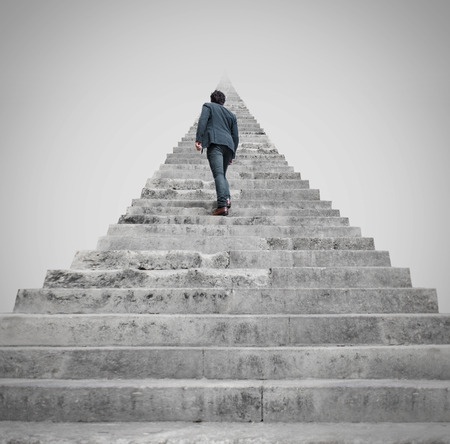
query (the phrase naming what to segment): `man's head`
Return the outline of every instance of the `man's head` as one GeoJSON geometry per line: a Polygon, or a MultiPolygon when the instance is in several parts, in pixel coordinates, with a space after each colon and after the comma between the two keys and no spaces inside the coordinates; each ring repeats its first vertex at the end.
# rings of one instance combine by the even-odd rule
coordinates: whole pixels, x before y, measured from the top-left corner
{"type": "Polygon", "coordinates": [[[221,104],[219,105],[224,105],[226,97],[225,96],[221,91],[217,90],[216,90],[210,95],[211,102],[221,104]]]}

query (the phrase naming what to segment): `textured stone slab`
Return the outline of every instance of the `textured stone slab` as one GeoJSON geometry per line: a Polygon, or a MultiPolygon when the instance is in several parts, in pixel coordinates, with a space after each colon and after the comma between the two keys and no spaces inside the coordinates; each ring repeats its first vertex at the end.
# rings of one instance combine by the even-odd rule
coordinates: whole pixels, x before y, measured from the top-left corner
{"type": "Polygon", "coordinates": [[[0,400],[0,419],[5,420],[94,422],[103,421],[226,421],[261,421],[261,389],[258,381],[236,381],[232,382],[197,380],[116,380],[112,381],[86,380],[11,380],[0,380],[0,389],[2,393],[0,400]]]}
{"type": "Polygon", "coordinates": [[[70,269],[101,270],[128,268],[142,270],[183,269],[196,268],[245,268],[283,267],[364,266],[381,266],[386,267],[390,266],[389,252],[380,251],[355,251],[339,250],[311,251],[299,250],[295,251],[283,250],[262,251],[258,250],[235,250],[212,254],[206,254],[194,251],[183,250],[149,251],[111,250],[107,251],[90,250],[88,251],[77,251],[70,269]]]}
{"type": "MultiPolygon", "coordinates": [[[[250,208],[254,210],[253,216],[264,215],[266,210],[279,209],[285,210],[306,209],[331,209],[331,201],[313,200],[308,200],[293,202],[278,200],[260,202],[253,199],[249,200],[233,199],[233,211],[237,208],[250,208]]],[[[217,207],[217,202],[215,198],[210,200],[195,199],[191,200],[165,199],[132,199],[132,206],[144,206],[149,207],[160,206],[181,207],[185,208],[194,207],[203,207],[212,210],[217,207]]]]}
{"type": "Polygon", "coordinates": [[[270,283],[269,270],[261,269],[217,269],[207,268],[203,269],[195,268],[196,269],[156,270],[144,270],[124,269],[92,271],[88,270],[48,270],[43,287],[82,288],[99,288],[106,287],[119,288],[148,287],[161,288],[168,287],[181,288],[204,287],[221,287],[225,288],[244,287],[268,287],[270,283]]]}
{"type": "Polygon", "coordinates": [[[373,266],[390,267],[390,262],[389,253],[382,251],[359,251],[337,250],[313,250],[309,251],[301,250],[294,251],[286,250],[258,251],[238,251],[234,250],[229,252],[229,268],[239,268],[290,267],[324,267],[373,266]]]}
{"type": "Polygon", "coordinates": [[[327,237],[319,238],[315,237],[301,238],[295,237],[291,238],[277,237],[237,236],[228,236],[180,235],[160,235],[156,234],[152,236],[108,236],[100,237],[97,246],[97,250],[169,250],[173,249],[182,250],[193,250],[205,253],[215,253],[233,249],[246,250],[374,250],[373,238],[349,237],[327,237]]]}
{"type": "MultiPolygon", "coordinates": [[[[306,200],[320,200],[320,194],[318,190],[310,189],[283,190],[271,189],[262,190],[258,189],[244,190],[235,190],[231,189],[231,199],[254,200],[254,199],[265,200],[301,201],[306,200]]],[[[141,198],[157,199],[194,200],[215,200],[217,195],[215,190],[207,189],[193,189],[153,188],[144,188],[141,194],[141,198]]]]}
{"type": "Polygon", "coordinates": [[[268,241],[262,237],[250,236],[222,236],[218,237],[214,236],[190,235],[163,235],[155,233],[155,235],[143,237],[137,236],[107,236],[98,238],[97,250],[162,250],[173,249],[184,250],[194,250],[206,253],[215,253],[235,248],[255,250],[256,249],[265,249],[269,248],[268,241]]]}
{"type": "Polygon", "coordinates": [[[71,266],[72,269],[83,269],[98,270],[129,268],[140,270],[158,270],[200,268],[229,268],[230,264],[229,252],[224,252],[212,254],[206,254],[194,251],[179,250],[163,251],[131,251],[127,250],[107,251],[90,250],[88,251],[78,251],[75,256],[71,266]]]}
{"type": "Polygon", "coordinates": [[[332,422],[401,422],[450,421],[450,381],[440,381],[356,380],[343,381],[339,380],[321,380],[299,381],[281,381],[277,383],[263,382],[263,388],[264,404],[263,409],[264,421],[303,422],[313,422],[317,421],[332,422]]]}
{"type": "MultiPolygon", "coordinates": [[[[230,172],[242,173],[247,171],[251,172],[284,173],[294,172],[294,167],[287,165],[280,165],[258,164],[259,165],[244,164],[236,160],[230,168],[230,172]]],[[[190,177],[195,177],[198,171],[206,171],[211,174],[210,168],[208,163],[205,159],[205,162],[201,164],[160,164],[160,170],[162,171],[166,170],[179,171],[179,170],[190,171],[191,175],[190,177]]],[[[227,172],[227,178],[228,176],[228,170],[227,172]]]]}
{"type": "MultiPolygon", "coordinates": [[[[227,172],[227,177],[231,184],[234,179],[248,179],[252,180],[256,179],[285,180],[297,180],[301,179],[301,174],[292,170],[279,172],[271,171],[261,171],[243,170],[237,171],[230,168],[227,172]]],[[[158,170],[154,173],[153,178],[191,179],[193,178],[193,174],[190,170],[172,169],[164,168],[166,169],[158,170]]],[[[205,169],[196,171],[194,178],[208,181],[206,180],[211,180],[212,176],[211,170],[205,169]]]]}
{"type": "Polygon", "coordinates": [[[287,288],[297,287],[304,288],[364,288],[411,287],[411,283],[409,269],[386,267],[305,267],[301,268],[282,268],[260,269],[255,268],[241,269],[222,269],[200,268],[181,270],[141,270],[129,269],[107,270],[48,270],[43,287],[54,288],[58,287],[67,288],[101,288],[105,287],[118,288],[150,287],[159,288],[169,287],[180,288],[212,287],[235,288],[256,288],[260,287],[287,288]]]}
{"type": "Polygon", "coordinates": [[[246,217],[242,216],[230,217],[216,217],[211,215],[197,216],[169,215],[146,215],[140,214],[138,218],[133,215],[128,215],[124,216],[120,219],[121,223],[142,223],[158,225],[165,224],[211,225],[234,225],[238,226],[245,225],[259,226],[259,225],[282,226],[309,227],[326,227],[349,226],[349,222],[348,218],[342,217],[304,216],[260,216],[246,217]],[[136,220],[140,222],[132,222],[136,220]]]}
{"type": "MultiPolygon", "coordinates": [[[[286,209],[274,208],[261,210],[259,211],[254,208],[245,208],[233,206],[229,216],[230,218],[239,217],[265,217],[278,216],[301,217],[340,217],[340,210],[330,209],[286,209]]],[[[216,205],[212,204],[206,205],[188,208],[165,206],[132,206],[127,208],[126,214],[119,219],[120,221],[126,218],[131,221],[130,216],[158,215],[195,216],[193,215],[204,216],[210,216],[216,205]]],[[[139,223],[139,218],[135,218],[135,223],[139,223]]]]}
{"type": "Polygon", "coordinates": [[[115,315],[111,314],[95,315],[1,315],[0,336],[0,345],[6,346],[15,345],[96,346],[123,345],[141,346],[145,345],[184,346],[261,346],[338,344],[347,345],[450,344],[450,315],[421,314],[343,315],[136,315],[115,315]]]}
{"type": "Polygon", "coordinates": [[[201,379],[304,379],[425,379],[450,380],[450,345],[416,345],[410,346],[292,347],[87,347],[0,347],[0,372],[4,378],[78,379],[142,379],[146,378],[201,379]]]}
{"type": "Polygon", "coordinates": [[[343,268],[339,267],[307,267],[298,269],[286,268],[271,268],[272,287],[277,288],[296,287],[309,288],[372,288],[395,287],[411,287],[411,282],[409,269],[389,267],[347,267],[343,268]]]}
{"type": "Polygon", "coordinates": [[[107,236],[133,236],[142,237],[156,235],[176,235],[223,236],[247,236],[274,237],[361,237],[361,231],[359,227],[339,226],[287,226],[261,225],[256,226],[252,225],[214,225],[180,224],[114,224],[109,226],[107,236]]]}
{"type": "Polygon", "coordinates": [[[384,313],[438,313],[438,307],[436,290],[417,288],[351,289],[302,289],[296,288],[284,289],[262,288],[258,289],[250,288],[231,289],[209,288],[139,288],[121,289],[117,288],[87,289],[40,288],[19,290],[16,300],[14,311],[20,313],[159,313],[166,314],[177,313],[206,314],[210,313],[263,314],[275,314],[280,313],[293,314],[384,313]]]}
{"type": "Polygon", "coordinates": [[[359,423],[272,423],[258,422],[252,423],[220,422],[208,423],[176,422],[84,423],[32,423],[15,421],[11,422],[6,421],[0,424],[0,444],[28,444],[32,443],[37,444],[85,444],[90,441],[99,444],[160,444],[164,442],[175,444],[196,444],[203,443],[228,444],[340,444],[359,444],[363,443],[380,444],[403,444],[407,443],[424,444],[450,444],[450,423],[359,423]]]}
{"type": "MultiPolygon", "coordinates": [[[[305,180],[286,179],[282,181],[278,179],[229,179],[229,183],[232,190],[251,189],[273,189],[296,190],[309,189],[309,181],[305,180]]],[[[146,184],[146,188],[152,189],[157,188],[182,189],[187,190],[202,189],[215,190],[215,184],[211,175],[207,180],[195,179],[169,178],[157,178],[149,179],[146,184]]]]}
{"type": "Polygon", "coordinates": [[[155,421],[160,420],[211,421],[320,422],[401,422],[450,421],[450,394],[448,381],[344,380],[260,381],[154,380],[150,379],[121,381],[81,380],[22,380],[6,379],[1,382],[0,416],[2,420],[61,421],[80,421],[87,422],[110,421],[155,421]]]}
{"type": "Polygon", "coordinates": [[[190,315],[46,315],[6,315],[1,317],[0,333],[0,345],[105,346],[113,345],[154,346],[161,345],[170,346],[231,345],[287,345],[289,340],[289,316],[256,316],[190,315]]]}

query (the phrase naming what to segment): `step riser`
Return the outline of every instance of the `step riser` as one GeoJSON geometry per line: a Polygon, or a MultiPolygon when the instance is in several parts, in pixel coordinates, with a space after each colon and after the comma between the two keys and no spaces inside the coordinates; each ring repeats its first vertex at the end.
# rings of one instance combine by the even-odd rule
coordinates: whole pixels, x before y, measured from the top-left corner
{"type": "MultiPolygon", "coordinates": [[[[213,217],[212,215],[192,217],[194,216],[182,216],[177,214],[168,216],[151,215],[147,215],[145,219],[147,223],[155,225],[174,224],[203,225],[229,225],[242,226],[249,225],[260,228],[260,225],[275,226],[318,227],[349,227],[349,219],[344,217],[305,217],[293,216],[289,217],[285,216],[267,216],[239,217],[235,216],[227,217],[213,217]]],[[[133,218],[127,215],[122,217],[124,222],[133,218]]]]}
{"type": "Polygon", "coordinates": [[[161,270],[199,268],[250,268],[285,267],[323,267],[332,266],[336,267],[353,266],[391,266],[388,252],[372,251],[235,251],[218,253],[210,255],[192,251],[125,251],[121,250],[101,252],[95,250],[77,252],[71,266],[72,269],[87,270],[108,270],[128,268],[140,270],[161,270]]]}
{"type": "Polygon", "coordinates": [[[435,290],[411,288],[398,289],[262,289],[258,290],[250,289],[153,289],[142,289],[29,289],[19,290],[14,311],[21,313],[124,313],[199,314],[219,313],[240,314],[301,314],[378,313],[438,313],[437,295],[435,290]]]}
{"type": "Polygon", "coordinates": [[[269,383],[243,387],[208,386],[204,387],[155,387],[129,383],[116,387],[106,384],[91,387],[75,386],[69,390],[64,386],[48,386],[44,384],[34,387],[9,385],[2,388],[3,395],[0,406],[1,420],[96,422],[137,421],[215,421],[270,422],[274,421],[297,422],[450,422],[450,392],[437,384],[422,387],[381,385],[371,386],[344,385],[335,387],[279,387],[269,383]]]}
{"type": "MultiPolygon", "coordinates": [[[[304,210],[268,209],[259,211],[259,212],[254,209],[234,208],[230,212],[230,217],[271,217],[275,216],[288,217],[339,217],[340,215],[339,210],[319,210],[310,209],[304,210]]],[[[140,206],[130,207],[127,208],[126,216],[161,215],[195,216],[210,216],[213,208],[215,208],[215,205],[211,205],[206,208],[198,207],[189,208],[175,207],[144,207],[140,206]]]]}
{"type": "Polygon", "coordinates": [[[228,250],[323,250],[341,250],[374,250],[373,239],[356,237],[352,238],[279,238],[263,238],[248,236],[194,236],[157,235],[148,237],[130,236],[111,236],[99,238],[97,250],[193,250],[210,254],[228,250]]]}
{"type": "MultiPolygon", "coordinates": [[[[278,180],[250,179],[229,179],[229,183],[231,190],[243,190],[258,189],[281,190],[302,190],[309,189],[309,181],[295,180],[288,180],[282,181],[278,180]]],[[[196,190],[200,189],[215,190],[215,184],[210,177],[205,180],[195,179],[197,180],[181,179],[149,179],[146,184],[146,188],[167,188],[185,190],[196,190]]]]}
{"type": "MultiPolygon", "coordinates": [[[[301,173],[291,171],[289,172],[275,172],[247,171],[249,170],[237,172],[230,168],[227,172],[227,178],[231,184],[234,180],[244,180],[242,179],[253,180],[301,180],[301,173]]],[[[205,168],[203,171],[199,170],[194,173],[191,172],[179,169],[175,170],[165,169],[156,171],[153,176],[153,179],[192,179],[193,175],[194,174],[196,179],[206,181],[212,180],[212,175],[211,171],[205,168]]]]}
{"type": "Polygon", "coordinates": [[[199,268],[182,270],[155,270],[145,271],[129,269],[92,271],[88,270],[48,270],[43,287],[52,288],[102,288],[106,287],[117,288],[140,288],[147,287],[162,288],[166,287],[181,288],[209,288],[213,287],[226,288],[259,288],[264,287],[285,288],[362,288],[411,287],[409,269],[378,267],[351,267],[337,268],[327,267],[319,267],[290,269],[286,268],[260,269],[203,269],[199,268]]]}
{"type": "Polygon", "coordinates": [[[237,388],[205,388],[199,387],[188,389],[181,387],[146,388],[139,386],[94,388],[88,387],[69,390],[65,387],[54,388],[38,387],[16,387],[12,389],[0,387],[4,395],[0,401],[0,420],[11,420],[73,422],[163,421],[239,421],[248,422],[261,421],[261,391],[259,387],[245,389],[237,388]]]}
{"type": "MultiPolygon", "coordinates": [[[[285,160],[264,159],[263,157],[258,158],[256,157],[240,157],[234,162],[238,162],[240,166],[246,165],[255,167],[256,166],[267,166],[268,163],[275,167],[281,167],[288,166],[288,162],[285,160]]],[[[181,156],[166,158],[165,163],[167,165],[209,165],[207,159],[200,157],[193,158],[181,156]]]]}
{"type": "Polygon", "coordinates": [[[254,236],[256,231],[260,237],[361,237],[361,231],[359,227],[309,227],[287,226],[268,226],[262,225],[255,229],[255,226],[248,226],[206,225],[202,226],[198,225],[164,224],[157,225],[147,224],[116,224],[109,227],[108,232],[108,236],[131,236],[142,237],[158,235],[213,236],[254,236]]]}
{"type": "MultiPolygon", "coordinates": [[[[267,200],[299,201],[308,200],[320,200],[320,195],[318,190],[307,189],[305,190],[257,190],[253,190],[231,191],[231,198],[241,200],[250,200],[254,199],[267,200]]],[[[217,198],[216,190],[185,190],[163,189],[152,189],[144,188],[141,194],[141,198],[158,199],[171,199],[180,200],[184,199],[189,200],[195,199],[204,200],[213,200],[217,198]]]]}
{"type": "Polygon", "coordinates": [[[0,348],[0,372],[4,378],[72,379],[143,379],[147,378],[200,379],[264,379],[386,379],[390,378],[444,380],[450,379],[450,346],[432,347],[410,346],[406,347],[368,347],[274,348],[265,349],[245,348],[218,349],[214,348],[56,348],[0,348]]]}
{"type": "MultiPolygon", "coordinates": [[[[281,173],[286,174],[294,172],[294,168],[291,166],[268,165],[267,163],[261,163],[253,165],[251,164],[243,164],[238,161],[228,168],[230,172],[240,174],[242,178],[253,176],[242,176],[242,173],[252,174],[257,173],[281,173]]],[[[211,176],[211,171],[208,162],[206,161],[202,164],[160,164],[160,171],[172,171],[176,172],[181,171],[190,171],[190,177],[197,177],[197,172],[203,171],[208,172],[211,176]]],[[[227,170],[227,179],[229,174],[227,170]]]]}
{"type": "Polygon", "coordinates": [[[224,316],[130,315],[126,316],[104,315],[52,315],[51,319],[42,315],[18,315],[14,317],[3,315],[2,319],[0,345],[5,346],[17,345],[22,346],[153,346],[254,346],[259,347],[333,344],[352,345],[450,344],[450,316],[424,315],[401,315],[307,316],[224,316]]]}
{"type": "MultiPolygon", "coordinates": [[[[331,209],[331,201],[307,200],[297,202],[289,201],[269,201],[261,202],[253,200],[233,199],[232,207],[231,211],[235,211],[236,208],[255,209],[265,215],[266,209],[270,210],[279,209],[283,210],[308,209],[331,209]]],[[[163,206],[188,208],[193,207],[202,207],[211,210],[217,207],[217,202],[215,198],[208,201],[197,199],[190,200],[164,199],[133,199],[132,204],[134,206],[152,207],[156,206],[165,207],[163,206]]]]}

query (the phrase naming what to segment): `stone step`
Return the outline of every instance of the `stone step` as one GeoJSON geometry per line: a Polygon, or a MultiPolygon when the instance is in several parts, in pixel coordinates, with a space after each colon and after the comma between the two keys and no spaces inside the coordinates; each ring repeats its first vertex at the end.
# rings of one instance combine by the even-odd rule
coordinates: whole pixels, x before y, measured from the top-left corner
{"type": "Polygon", "coordinates": [[[327,289],[313,288],[309,289],[295,288],[282,289],[268,288],[235,288],[231,289],[209,288],[116,288],[86,289],[41,288],[18,290],[14,311],[20,313],[101,313],[192,314],[290,314],[409,313],[438,313],[438,304],[436,290],[419,288],[387,288],[327,289]]]}
{"type": "MultiPolygon", "coordinates": [[[[241,140],[238,147],[237,154],[239,154],[241,150],[255,150],[263,152],[269,151],[273,151],[278,152],[277,148],[273,143],[268,140],[256,140],[252,141],[248,140],[241,140]]],[[[194,142],[192,136],[189,140],[180,140],[175,148],[192,151],[196,150],[194,142]]]]}
{"type": "Polygon", "coordinates": [[[219,268],[217,269],[284,267],[320,267],[375,266],[390,267],[389,253],[385,251],[314,250],[310,251],[300,250],[294,251],[284,250],[260,251],[241,250],[225,251],[213,254],[205,254],[197,251],[179,250],[141,251],[119,250],[100,251],[96,250],[77,251],[70,269],[79,270],[112,270],[116,269],[161,270],[199,268],[219,268]]]}
{"type": "MultiPolygon", "coordinates": [[[[240,160],[245,160],[250,161],[257,160],[269,162],[276,161],[286,161],[285,156],[277,152],[265,152],[262,150],[254,150],[245,149],[241,150],[238,150],[237,154],[240,160]]],[[[175,159],[183,161],[190,159],[195,159],[204,158],[204,156],[201,156],[199,152],[194,149],[185,150],[166,154],[166,160],[175,159]]]]}
{"type": "Polygon", "coordinates": [[[114,314],[5,314],[0,316],[0,346],[171,346],[268,347],[316,345],[367,345],[450,344],[450,314],[418,314],[284,315],[210,315],[114,314]]]}
{"type": "Polygon", "coordinates": [[[222,269],[200,268],[181,270],[135,270],[131,269],[94,271],[86,270],[49,270],[46,275],[43,287],[82,288],[92,287],[97,288],[110,287],[114,288],[153,287],[158,288],[171,286],[176,288],[217,287],[233,288],[238,287],[256,287],[290,288],[294,287],[309,288],[375,288],[398,287],[411,287],[411,282],[409,269],[388,267],[303,267],[305,268],[237,269],[222,269]]]}
{"type": "Polygon", "coordinates": [[[370,423],[319,423],[315,422],[309,423],[225,422],[199,423],[178,421],[150,422],[109,422],[85,423],[80,427],[80,423],[67,423],[4,421],[0,424],[1,437],[0,444],[25,444],[36,443],[81,444],[92,443],[115,444],[195,444],[204,443],[227,444],[235,443],[294,444],[359,444],[363,443],[394,444],[406,443],[425,444],[450,444],[450,423],[394,423],[390,422],[370,423]]]}
{"type": "MultiPolygon", "coordinates": [[[[284,155],[280,154],[276,147],[271,144],[247,143],[245,144],[241,144],[237,152],[239,156],[248,154],[251,155],[282,155],[284,158],[284,155]]],[[[197,154],[198,156],[198,151],[191,145],[183,144],[182,146],[178,146],[174,147],[171,154],[181,154],[185,153],[190,154],[197,154]]]]}
{"type": "MultiPolygon", "coordinates": [[[[230,172],[234,171],[237,173],[245,173],[249,172],[252,173],[256,172],[261,173],[261,172],[274,173],[285,173],[294,172],[294,167],[287,165],[282,166],[266,164],[257,164],[253,165],[249,164],[244,164],[236,160],[229,168],[230,172]]],[[[205,155],[205,162],[201,164],[161,164],[159,168],[161,171],[168,170],[175,170],[173,171],[184,170],[189,171],[191,175],[190,177],[196,177],[198,171],[207,171],[211,174],[210,168],[205,155]]],[[[229,173],[227,172],[227,178],[229,173]]]]}
{"type": "Polygon", "coordinates": [[[343,313],[438,312],[436,290],[416,288],[374,289],[244,289],[240,288],[231,290],[206,288],[192,289],[141,289],[137,288],[127,289],[81,289],[44,288],[20,290],[17,297],[15,311],[34,313],[94,313],[97,308],[100,312],[169,313],[269,313],[343,313]]]}
{"type": "MultiPolygon", "coordinates": [[[[265,214],[266,210],[279,209],[283,210],[323,209],[331,209],[332,205],[330,201],[317,200],[291,201],[266,201],[262,202],[254,200],[239,199],[235,198],[232,204],[233,205],[232,212],[237,208],[254,209],[254,215],[265,214]]],[[[211,210],[217,206],[217,202],[215,198],[210,200],[200,199],[195,199],[191,200],[185,199],[155,199],[146,198],[142,199],[132,199],[132,206],[152,207],[157,206],[164,206],[188,208],[195,207],[202,207],[211,210]]]]}
{"type": "Polygon", "coordinates": [[[1,383],[0,420],[70,422],[129,421],[183,421],[298,422],[450,422],[450,394],[448,381],[398,380],[393,379],[369,380],[248,380],[242,381],[171,379],[107,380],[63,380],[3,379],[1,383]]]}
{"type": "MultiPolygon", "coordinates": [[[[233,207],[229,216],[230,218],[237,217],[269,217],[273,216],[286,217],[340,217],[340,210],[328,209],[281,209],[277,208],[265,209],[258,212],[256,208],[233,207]]],[[[139,206],[132,206],[127,208],[125,217],[129,218],[131,216],[161,215],[194,216],[210,216],[216,204],[207,203],[207,205],[189,208],[170,206],[153,206],[149,207],[139,206]]],[[[133,223],[141,223],[137,217],[133,223]]]]}
{"type": "MultiPolygon", "coordinates": [[[[261,179],[229,179],[230,188],[234,190],[265,189],[275,189],[292,190],[309,189],[309,181],[305,180],[287,180],[281,181],[278,179],[273,180],[261,179]]],[[[159,188],[164,188],[186,190],[195,190],[202,189],[215,190],[215,185],[211,175],[207,180],[197,179],[158,178],[149,179],[146,184],[146,188],[152,189],[159,188]]]]}
{"type": "Polygon", "coordinates": [[[341,227],[299,226],[284,226],[260,225],[256,228],[251,225],[208,225],[184,224],[161,224],[157,225],[149,224],[115,224],[109,226],[108,232],[108,236],[141,237],[159,235],[183,235],[188,236],[192,235],[203,236],[252,236],[256,233],[262,237],[361,237],[361,231],[359,227],[351,227],[345,226],[341,227]]]}
{"type": "Polygon", "coordinates": [[[156,234],[152,236],[105,236],[98,239],[97,249],[101,251],[108,250],[193,250],[205,253],[215,253],[230,250],[313,250],[333,249],[356,250],[374,250],[373,238],[349,237],[310,237],[306,238],[294,237],[290,238],[272,237],[267,238],[249,235],[245,236],[206,236],[202,234],[197,235],[191,234],[187,236],[170,234],[166,235],[156,234]]]}
{"type": "MultiPolygon", "coordinates": [[[[283,190],[271,189],[251,189],[249,190],[230,190],[232,200],[257,200],[266,202],[268,200],[294,201],[313,200],[320,200],[320,190],[312,189],[283,190]]],[[[217,200],[216,190],[206,189],[185,190],[179,189],[143,188],[140,198],[161,199],[190,200],[194,199],[205,200],[217,200]]]]}
{"type": "Polygon", "coordinates": [[[265,380],[270,379],[411,379],[450,380],[450,345],[409,345],[405,346],[364,346],[274,347],[124,347],[0,347],[0,370],[3,378],[72,379],[143,379],[147,378],[194,379],[232,379],[236,380],[255,379],[265,380]]]}
{"type": "MultiPolygon", "coordinates": [[[[229,168],[227,172],[227,177],[230,182],[236,179],[249,179],[253,180],[258,179],[283,180],[301,180],[301,174],[293,171],[284,172],[254,171],[246,170],[236,171],[232,168],[229,168]]],[[[191,179],[193,178],[203,180],[212,180],[212,175],[211,171],[205,168],[202,170],[195,171],[195,173],[189,170],[171,169],[159,169],[154,173],[153,178],[163,178],[186,179],[191,179]]]]}
{"type": "MultiPolygon", "coordinates": [[[[238,156],[236,160],[232,164],[239,162],[240,166],[244,165],[248,165],[254,167],[262,166],[266,166],[269,164],[273,167],[283,167],[288,165],[288,162],[285,160],[280,160],[260,158],[249,158],[245,156],[238,156]]],[[[201,156],[197,153],[196,157],[188,158],[183,156],[171,157],[167,157],[165,161],[165,165],[205,165],[209,166],[208,162],[206,158],[201,156]]]]}
{"type": "Polygon", "coordinates": [[[139,218],[135,218],[136,222],[132,219],[137,215],[126,215],[122,217],[120,223],[135,224],[146,224],[163,225],[167,224],[184,225],[215,225],[238,226],[245,226],[249,225],[256,226],[255,230],[258,230],[260,226],[284,226],[307,227],[349,227],[349,219],[344,217],[298,216],[266,216],[240,217],[236,216],[222,217],[216,217],[211,215],[193,216],[171,215],[154,215],[148,214],[146,215],[141,213],[139,218]]]}

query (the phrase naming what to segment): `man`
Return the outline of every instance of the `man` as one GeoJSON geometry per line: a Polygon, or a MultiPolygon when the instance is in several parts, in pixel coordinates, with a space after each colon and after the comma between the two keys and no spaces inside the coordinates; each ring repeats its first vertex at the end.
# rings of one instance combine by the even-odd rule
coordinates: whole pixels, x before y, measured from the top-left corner
{"type": "Polygon", "coordinates": [[[231,202],[229,186],[226,176],[227,169],[235,157],[239,141],[238,129],[236,116],[230,111],[223,106],[225,102],[225,95],[220,91],[216,90],[210,96],[211,102],[203,105],[197,128],[195,147],[199,151],[207,150],[207,158],[214,178],[217,197],[217,208],[212,214],[216,216],[227,216],[231,206],[231,202]]]}

